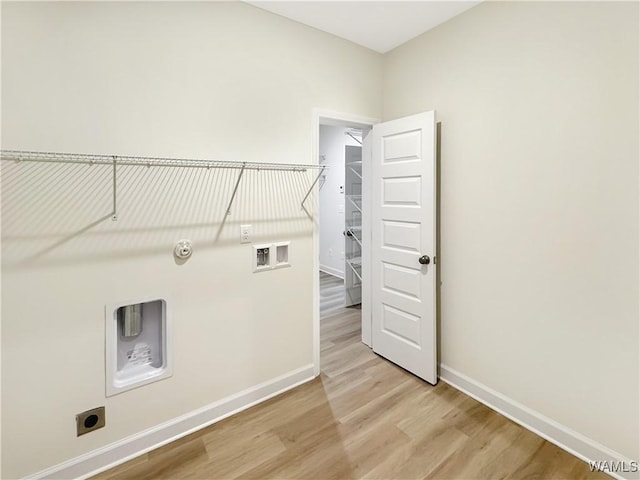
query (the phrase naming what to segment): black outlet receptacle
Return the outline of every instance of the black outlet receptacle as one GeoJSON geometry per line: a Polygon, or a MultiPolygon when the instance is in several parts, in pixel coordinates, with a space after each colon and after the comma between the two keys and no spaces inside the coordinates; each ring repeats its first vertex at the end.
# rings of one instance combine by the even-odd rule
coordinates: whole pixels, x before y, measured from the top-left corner
{"type": "Polygon", "coordinates": [[[98,423],[99,419],[98,415],[93,414],[91,415],[85,419],[84,423],[84,427],[88,429],[92,428],[98,423]]]}
{"type": "Polygon", "coordinates": [[[104,427],[106,422],[105,413],[105,407],[101,406],[78,414],[76,416],[76,420],[77,436],[80,436],[103,427],[104,427]]]}

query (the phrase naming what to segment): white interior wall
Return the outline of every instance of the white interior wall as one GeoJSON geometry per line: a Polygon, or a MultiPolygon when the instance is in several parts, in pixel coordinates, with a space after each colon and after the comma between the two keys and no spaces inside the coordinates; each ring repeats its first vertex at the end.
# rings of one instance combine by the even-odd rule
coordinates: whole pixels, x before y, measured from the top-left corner
{"type": "Polygon", "coordinates": [[[325,178],[322,182],[319,193],[319,240],[320,270],[344,278],[345,261],[344,250],[345,241],[343,233],[345,229],[345,197],[344,193],[345,177],[345,145],[358,146],[361,145],[346,134],[347,128],[338,126],[320,125],[319,142],[320,162],[325,164],[329,167],[325,172],[325,178]],[[339,190],[342,185],[343,191],[339,190]]]}
{"type": "Polygon", "coordinates": [[[638,118],[639,14],[637,2],[486,2],[385,55],[384,119],[390,119],[435,108],[442,123],[441,202],[441,239],[442,313],[440,347],[443,364],[593,440],[633,460],[639,458],[639,291],[638,268],[639,122],[638,118]]]}
{"type": "MultiPolygon", "coordinates": [[[[2,478],[19,478],[135,434],[243,390],[312,363],[313,223],[299,205],[313,177],[312,173],[247,172],[227,222],[221,224],[237,171],[127,167],[119,170],[118,222],[111,221],[111,184],[109,167],[20,164],[2,165],[2,478]],[[104,346],[104,304],[141,297],[165,297],[174,316],[174,377],[105,399],[104,346]],[[239,224],[252,224],[254,242],[290,240],[290,268],[251,274],[251,245],[239,245],[239,224]],[[106,405],[107,427],[81,437],[75,437],[75,414],[98,405],[106,405]],[[181,237],[193,240],[195,253],[183,266],[173,262],[172,249],[181,237]]],[[[312,109],[318,108],[380,118],[382,56],[353,44],[239,2],[131,2],[2,3],[2,148],[13,149],[297,163],[312,163],[312,109]]]]}
{"type": "MultiPolygon", "coordinates": [[[[637,458],[638,390],[638,112],[637,4],[542,4],[486,2],[386,56],[385,119],[436,108],[443,123],[442,196],[443,361],[463,373],[628,456],[637,458]]],[[[311,357],[311,227],[292,202],[304,188],[288,177],[254,176],[244,183],[233,214],[214,241],[233,178],[218,172],[209,176],[127,172],[119,222],[105,221],[41,256],[19,263],[96,221],[111,206],[101,193],[110,187],[105,173],[43,170],[26,175],[33,180],[20,204],[5,201],[22,193],[5,189],[11,177],[2,174],[2,420],[3,478],[17,477],[91,450],[308,363],[311,357]],[[176,370],[173,378],[104,401],[103,303],[135,292],[171,295],[174,313],[176,370]],[[247,247],[236,244],[239,223],[254,223],[255,239],[292,238],[292,268],[252,276],[237,266],[249,263],[247,247]],[[107,404],[108,428],[75,439],[73,414],[99,404],[107,404]],[[178,269],[168,252],[181,237],[190,236],[197,246],[193,259],[178,269]],[[291,303],[277,304],[284,288],[291,303]],[[32,219],[43,222],[36,230],[26,228],[32,219]],[[64,188],[51,190],[47,175],[64,188]]],[[[336,38],[241,4],[210,3],[150,4],[17,4],[2,2],[2,148],[280,161],[309,162],[312,106],[379,118],[381,57],[336,38]]]]}

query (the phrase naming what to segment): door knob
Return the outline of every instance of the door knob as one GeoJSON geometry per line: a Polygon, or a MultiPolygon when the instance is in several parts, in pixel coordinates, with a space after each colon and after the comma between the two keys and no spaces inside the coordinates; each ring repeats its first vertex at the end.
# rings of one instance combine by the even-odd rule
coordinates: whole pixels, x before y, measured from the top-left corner
{"type": "Polygon", "coordinates": [[[430,257],[426,255],[424,255],[419,258],[419,263],[425,265],[429,264],[430,262],[430,257]]]}

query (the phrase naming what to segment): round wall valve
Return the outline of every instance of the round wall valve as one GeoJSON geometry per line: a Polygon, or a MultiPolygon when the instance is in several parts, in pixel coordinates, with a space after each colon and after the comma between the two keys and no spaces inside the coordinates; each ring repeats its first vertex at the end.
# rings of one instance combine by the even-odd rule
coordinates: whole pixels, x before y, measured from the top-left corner
{"type": "Polygon", "coordinates": [[[193,249],[191,241],[186,239],[183,239],[178,242],[174,250],[174,255],[179,259],[186,259],[190,257],[193,253],[193,249]]]}

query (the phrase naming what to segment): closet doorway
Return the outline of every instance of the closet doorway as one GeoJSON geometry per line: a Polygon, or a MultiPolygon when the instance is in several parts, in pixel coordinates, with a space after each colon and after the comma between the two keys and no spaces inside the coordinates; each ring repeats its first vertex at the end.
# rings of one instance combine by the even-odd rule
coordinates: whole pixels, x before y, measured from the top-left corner
{"type": "Polygon", "coordinates": [[[321,276],[320,291],[320,305],[321,317],[337,308],[355,306],[361,303],[362,281],[362,200],[362,130],[343,126],[320,125],[319,140],[319,163],[328,167],[323,173],[319,183],[319,268],[321,276]]]}
{"type": "Polygon", "coordinates": [[[319,347],[315,358],[316,369],[320,370],[321,352],[334,345],[342,335],[362,341],[361,325],[362,321],[361,309],[363,290],[362,257],[367,245],[367,239],[363,234],[362,224],[366,214],[366,200],[362,199],[366,188],[366,166],[363,170],[363,142],[375,121],[368,119],[358,119],[337,115],[317,115],[317,162],[327,166],[318,181],[318,216],[316,234],[317,249],[316,292],[315,332],[319,337],[319,347]]]}
{"type": "MultiPolygon", "coordinates": [[[[320,374],[321,352],[333,348],[335,341],[325,342],[320,333],[332,334],[326,319],[362,304],[359,329],[354,317],[341,338],[357,339],[380,355],[432,384],[437,383],[437,272],[436,268],[437,234],[437,124],[434,110],[380,123],[360,123],[334,117],[317,116],[316,154],[319,162],[328,165],[321,173],[318,201],[319,209],[314,237],[316,260],[314,338],[314,363],[316,374],[320,374]],[[327,229],[334,228],[333,243],[327,242],[327,229]],[[328,266],[329,259],[335,258],[339,250],[338,261],[328,266]],[[332,144],[328,137],[341,138],[332,144]],[[356,141],[356,145],[350,145],[346,138],[356,141]],[[332,150],[341,153],[330,156],[332,150]]],[[[336,327],[341,330],[342,326],[338,321],[336,327]]]]}

